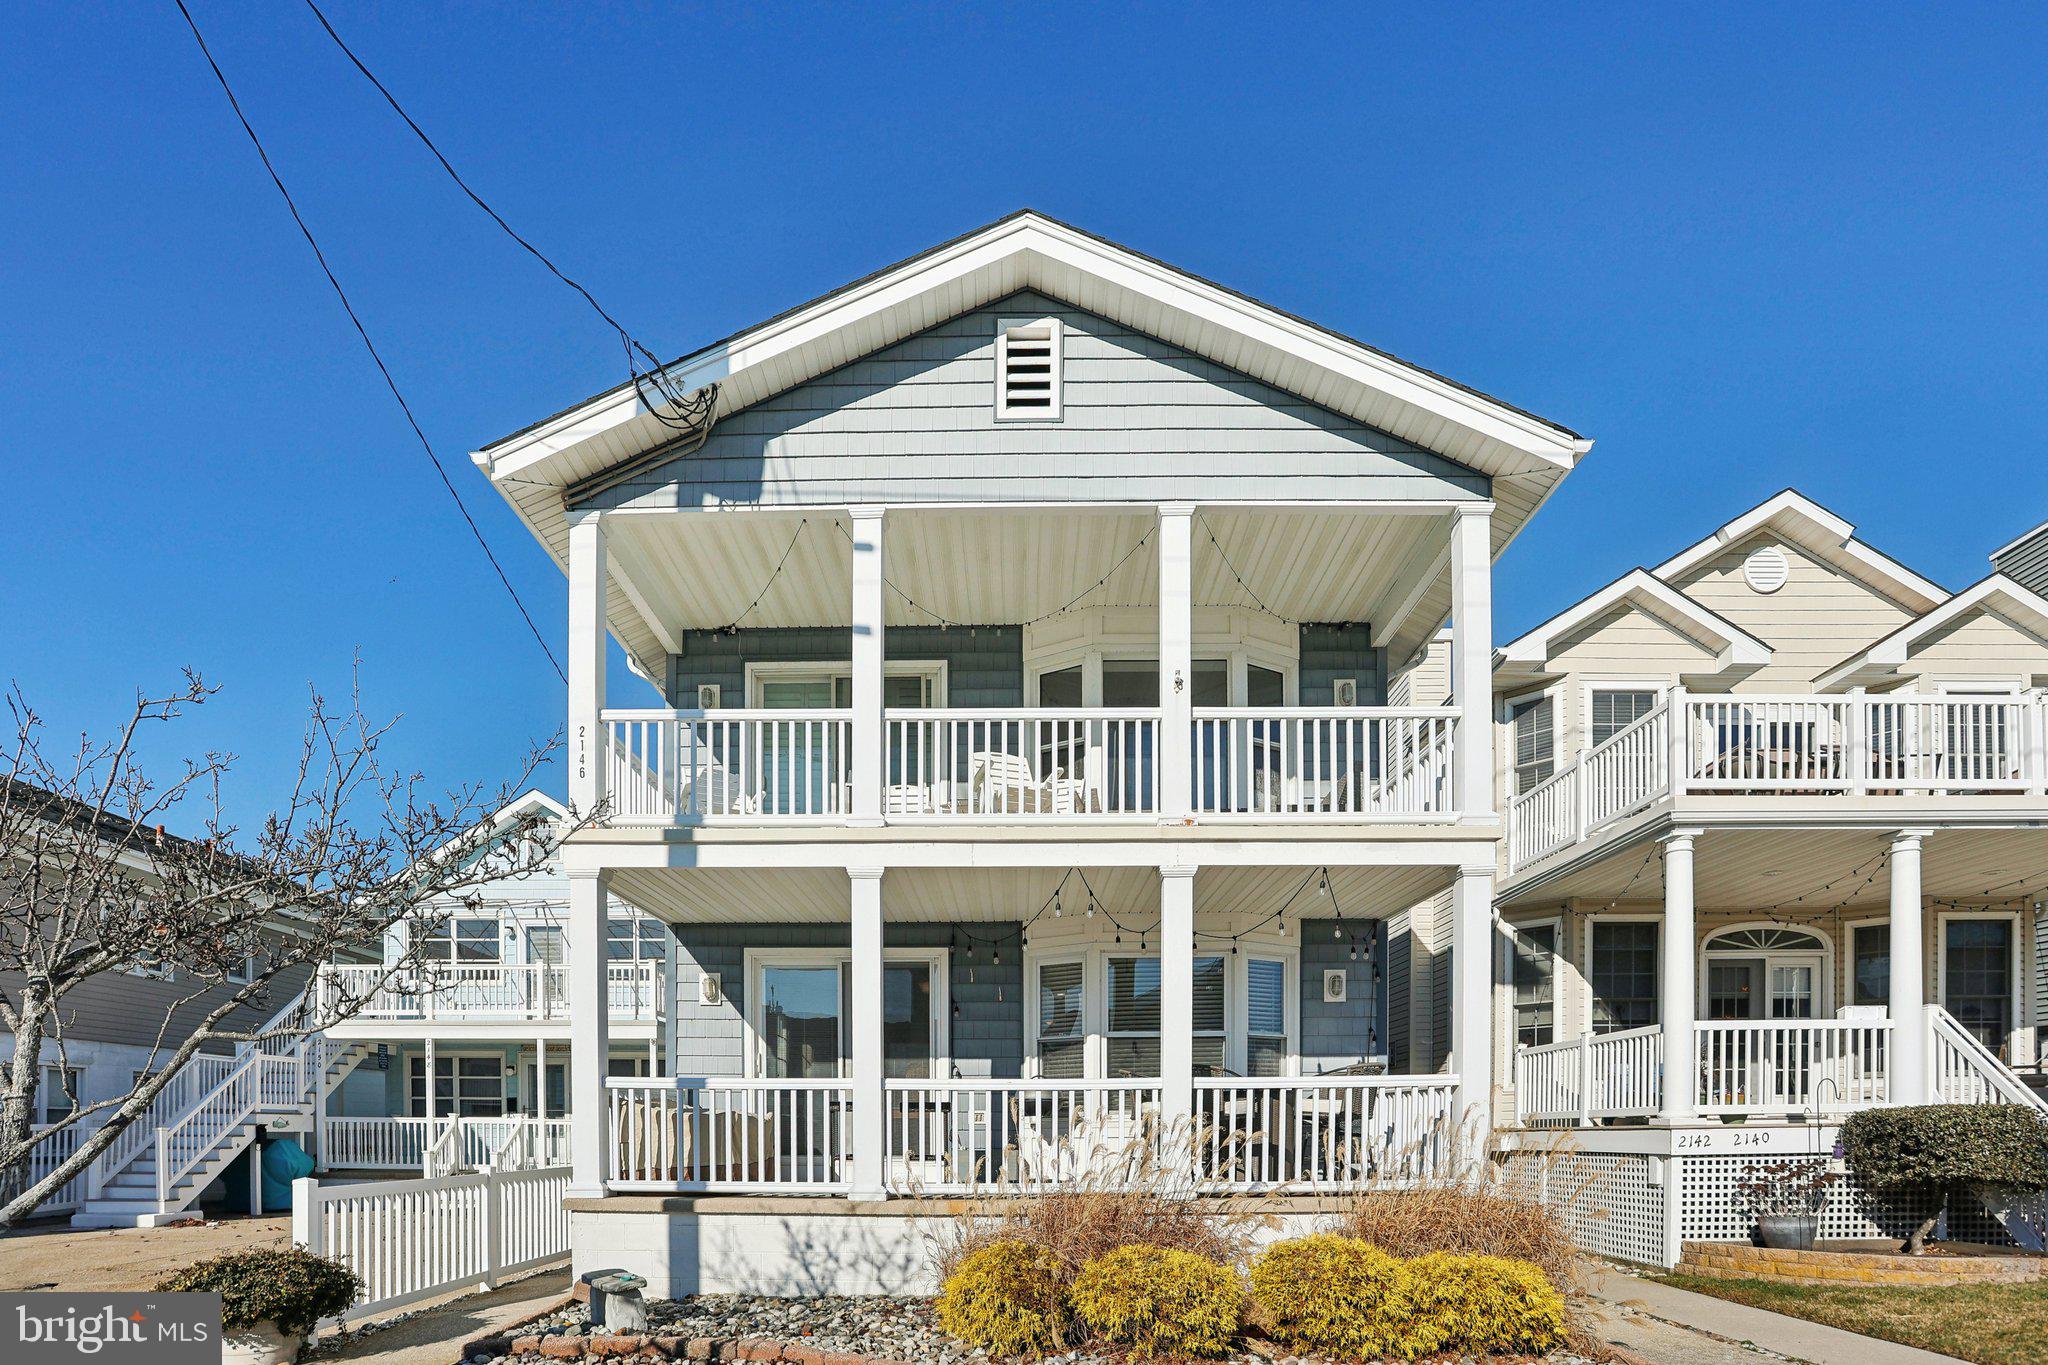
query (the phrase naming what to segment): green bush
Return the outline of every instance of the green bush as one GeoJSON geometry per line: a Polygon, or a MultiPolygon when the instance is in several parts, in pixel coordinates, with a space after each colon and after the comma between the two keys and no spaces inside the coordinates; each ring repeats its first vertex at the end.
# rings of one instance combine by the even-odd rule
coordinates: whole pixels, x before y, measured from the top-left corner
{"type": "Polygon", "coordinates": [[[258,1249],[229,1253],[193,1264],[156,1284],[157,1292],[197,1292],[221,1294],[224,1328],[245,1328],[266,1320],[275,1321],[280,1331],[294,1335],[306,1333],[322,1319],[337,1316],[354,1304],[362,1286],[358,1276],[341,1263],[296,1247],[282,1250],[258,1249]]]}
{"type": "Polygon", "coordinates": [[[965,1255],[946,1278],[936,1308],[939,1324],[952,1336],[997,1356],[1061,1350],[1065,1345],[1072,1320],[1066,1300],[1065,1267],[1057,1255],[1044,1247],[1007,1239],[986,1245],[965,1255]]]}
{"type": "Polygon", "coordinates": [[[1891,1194],[1922,1192],[1936,1197],[1937,1211],[1909,1236],[1905,1249],[1917,1255],[1951,1195],[1972,1185],[2038,1188],[2048,1183],[2048,1124],[2029,1107],[1977,1104],[1945,1104],[1866,1110],[1848,1117],[1840,1132],[1848,1163],[1866,1189],[1891,1194]]]}
{"type": "Polygon", "coordinates": [[[1540,1267],[1529,1262],[1495,1256],[1431,1253],[1407,1263],[1414,1314],[1413,1342],[1421,1354],[1444,1352],[1476,1355],[1545,1353],[1561,1342],[1566,1330],[1566,1302],[1540,1267]]]}
{"type": "Polygon", "coordinates": [[[1205,1357],[1225,1355],[1232,1349],[1242,1322],[1242,1291],[1233,1273],[1222,1265],[1187,1251],[1137,1245],[1119,1248],[1089,1262],[1077,1278],[1069,1296],[1080,1321],[1105,1340],[1134,1347],[1140,1354],[1205,1357]]]}
{"type": "Polygon", "coordinates": [[[1367,1242],[1331,1233],[1276,1243],[1255,1260],[1250,1273],[1252,1302],[1261,1322],[1274,1337],[1292,1349],[1370,1359],[1416,1355],[1411,1273],[1399,1260],[1367,1242]]]}

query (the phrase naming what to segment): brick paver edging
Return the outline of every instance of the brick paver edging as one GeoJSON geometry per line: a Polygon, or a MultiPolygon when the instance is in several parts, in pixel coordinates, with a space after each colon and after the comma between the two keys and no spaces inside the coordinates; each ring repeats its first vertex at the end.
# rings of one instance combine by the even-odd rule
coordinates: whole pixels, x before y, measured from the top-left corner
{"type": "Polygon", "coordinates": [[[2032,1282],[2048,1277],[2048,1259],[2022,1256],[1911,1256],[1871,1252],[1778,1250],[1731,1243],[1685,1243],[1677,1273],[1717,1278],[1750,1278],[1817,1286],[1919,1287],[2032,1282]]]}
{"type": "Polygon", "coordinates": [[[465,1348],[467,1352],[506,1355],[538,1365],[542,1362],[591,1359],[630,1360],[667,1360],[713,1362],[786,1362],[790,1365],[906,1365],[897,1360],[860,1354],[833,1352],[800,1343],[788,1343],[766,1338],[698,1338],[651,1334],[604,1334],[585,1336],[526,1334],[472,1342],[465,1348]]]}

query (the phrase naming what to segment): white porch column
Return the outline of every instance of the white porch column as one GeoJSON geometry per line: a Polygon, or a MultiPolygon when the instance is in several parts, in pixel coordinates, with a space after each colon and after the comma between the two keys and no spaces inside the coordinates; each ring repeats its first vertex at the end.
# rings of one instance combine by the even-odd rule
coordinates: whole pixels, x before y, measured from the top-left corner
{"type": "Polygon", "coordinates": [[[423,1062],[425,1097],[425,1117],[427,1121],[427,1143],[430,1148],[436,1137],[435,1122],[439,1116],[437,1100],[435,1040],[431,1034],[424,1039],[423,1052],[423,1062]]]}
{"type": "Polygon", "coordinates": [[[1463,822],[1489,822],[1495,813],[1491,671],[1492,629],[1490,519],[1492,503],[1461,505],[1454,514],[1451,541],[1453,640],[1453,690],[1458,712],[1456,743],[1456,806],[1463,822]]]}
{"type": "Polygon", "coordinates": [[[1663,841],[1665,902],[1662,949],[1660,955],[1660,1017],[1665,1051],[1660,1115],[1667,1119],[1686,1119],[1695,1113],[1698,1069],[1695,1044],[1697,935],[1694,887],[1695,830],[1675,831],[1663,841]]]}
{"type": "Polygon", "coordinates": [[[546,1073],[548,1064],[547,1051],[547,1039],[544,1034],[536,1035],[535,1093],[530,1106],[535,1119],[542,1120],[547,1119],[547,1104],[546,1073]]]}
{"type": "Polygon", "coordinates": [[[1922,893],[1922,852],[1927,830],[1901,830],[1895,834],[1890,847],[1890,964],[1888,1013],[1893,1026],[1888,1102],[1897,1105],[1915,1105],[1929,1102],[1924,917],[1922,893]]]}
{"type": "Polygon", "coordinates": [[[1452,984],[1451,989],[1452,1047],[1458,1079],[1458,1121],[1475,1144],[1483,1145],[1491,1129],[1493,1080],[1493,870],[1489,868],[1459,868],[1453,886],[1452,984]]]}
{"type": "Polygon", "coordinates": [[[603,780],[608,747],[601,714],[605,695],[606,653],[605,599],[607,574],[604,529],[597,515],[587,515],[569,526],[569,577],[567,654],[568,692],[567,738],[569,763],[568,796],[571,813],[586,819],[605,797],[603,780]]]}
{"type": "Polygon", "coordinates": [[[853,547],[851,580],[852,824],[874,825],[882,823],[882,798],[885,762],[884,689],[884,600],[883,507],[856,507],[851,510],[853,547]]]}
{"type": "Polygon", "coordinates": [[[887,1162],[884,1082],[883,1009],[884,969],[882,880],[884,870],[878,867],[848,868],[851,893],[851,932],[849,1049],[852,1090],[849,1135],[851,1151],[851,1196],[856,1199],[886,1198],[884,1179],[887,1162]]]}
{"type": "Polygon", "coordinates": [[[1162,1120],[1169,1126],[1189,1118],[1193,1111],[1192,1087],[1194,886],[1197,868],[1190,866],[1166,866],[1160,870],[1160,1067],[1162,1120]]]}
{"type": "Polygon", "coordinates": [[[609,1156],[609,1099],[607,1091],[609,1014],[606,927],[608,876],[602,872],[570,870],[566,953],[570,1012],[569,1104],[572,1167],[568,1198],[600,1198],[605,1195],[609,1156]]]}
{"type": "Polygon", "coordinates": [[[673,925],[665,925],[663,970],[664,978],[661,990],[661,1013],[657,1023],[665,1042],[666,1075],[672,1078],[680,1074],[680,1035],[677,1021],[682,998],[679,976],[679,945],[673,925]]]}
{"type": "Polygon", "coordinates": [[[1158,512],[1159,614],[1159,693],[1161,710],[1159,803],[1161,820],[1176,823],[1186,820],[1193,810],[1192,747],[1192,504],[1162,504],[1158,512]]]}

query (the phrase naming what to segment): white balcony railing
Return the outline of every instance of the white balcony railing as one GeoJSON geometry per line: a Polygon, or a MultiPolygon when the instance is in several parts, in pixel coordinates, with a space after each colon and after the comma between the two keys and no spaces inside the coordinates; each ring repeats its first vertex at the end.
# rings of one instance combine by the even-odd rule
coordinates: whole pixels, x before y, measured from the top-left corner
{"type": "Polygon", "coordinates": [[[1365,1076],[1281,1078],[1197,1078],[1194,1083],[1194,1158],[1197,1176],[1205,1185],[1227,1191],[1299,1190],[1305,1193],[1387,1187],[1449,1175],[1455,1160],[1459,1122],[1455,1077],[1365,1076]]]}
{"type": "Polygon", "coordinates": [[[1529,866],[1658,801],[1690,793],[1708,795],[1901,797],[2048,794],[2048,700],[2037,694],[1994,696],[1836,696],[1688,695],[1679,689],[1668,701],[1511,802],[1509,816],[1510,864],[1515,871],[1529,866]]]}
{"type": "Polygon", "coordinates": [[[1156,1080],[997,1079],[993,1080],[891,1080],[886,1082],[889,1187],[902,1194],[953,1194],[979,1191],[1038,1193],[1091,1176],[1099,1183],[1135,1142],[1149,1141],[1157,1127],[1161,1088],[1156,1080]]]}
{"type": "Polygon", "coordinates": [[[1655,1115],[1661,1103],[1664,1047],[1661,1027],[1651,1026],[1515,1049],[1515,1076],[1517,1119],[1524,1124],[1568,1122],[1583,1124],[1600,1119],[1655,1115]]]}
{"type": "Polygon", "coordinates": [[[1436,817],[1451,814],[1454,714],[1443,708],[1200,708],[1194,712],[1194,808],[1199,816],[1281,819],[1436,817]]]}
{"type": "Polygon", "coordinates": [[[1800,1020],[1745,1021],[1701,1021],[1695,1024],[1698,1056],[1696,1105],[1706,1113],[1808,1113],[1846,1111],[1885,1103],[1892,1027],[1888,1021],[1800,1020]]]}
{"type": "Polygon", "coordinates": [[[888,748],[884,803],[886,816],[1000,819],[1148,816],[1160,811],[1160,713],[1156,710],[978,709],[966,710],[896,709],[885,712],[888,748]]]}
{"type": "Polygon", "coordinates": [[[850,809],[852,722],[848,711],[734,710],[610,710],[603,713],[608,742],[604,784],[612,819],[628,823],[807,822],[843,820],[850,809]]]}
{"type": "MultiPolygon", "coordinates": [[[[452,963],[394,973],[386,966],[323,965],[319,979],[321,1008],[360,1021],[543,1021],[569,1018],[569,967],[543,964],[452,963]]],[[[616,1020],[652,1020],[662,1009],[661,963],[644,961],[607,963],[608,991],[611,1017],[616,1020]]]]}

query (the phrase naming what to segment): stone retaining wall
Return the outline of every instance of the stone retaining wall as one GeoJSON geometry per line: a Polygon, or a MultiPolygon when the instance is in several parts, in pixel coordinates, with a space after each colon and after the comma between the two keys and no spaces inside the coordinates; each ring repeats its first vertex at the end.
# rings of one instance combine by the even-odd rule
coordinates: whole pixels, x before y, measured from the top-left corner
{"type": "Polygon", "coordinates": [[[1719,1278],[1750,1278],[1817,1286],[1854,1287],[1863,1285],[1913,1287],[2032,1282],[2048,1276],[2048,1259],[1993,1254],[1960,1256],[1909,1256],[1866,1251],[1834,1250],[1795,1251],[1760,1248],[1743,1244],[1687,1242],[1677,1272],[1719,1278]]]}

